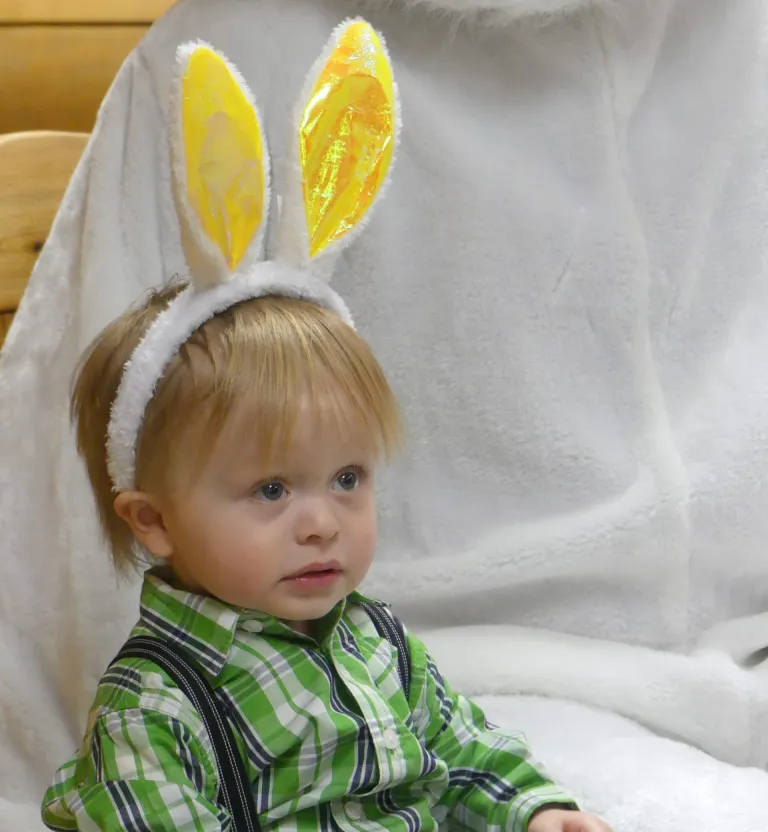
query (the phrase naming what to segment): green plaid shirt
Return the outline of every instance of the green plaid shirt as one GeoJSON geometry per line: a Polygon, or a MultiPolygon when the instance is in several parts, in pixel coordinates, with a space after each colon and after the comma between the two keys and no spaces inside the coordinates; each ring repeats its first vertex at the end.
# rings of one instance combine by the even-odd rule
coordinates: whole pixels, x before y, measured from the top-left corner
{"type": "MultiPolygon", "coordinates": [[[[302,636],[274,618],[173,588],[152,570],[145,577],[141,598],[141,617],[132,634],[162,636],[189,651],[209,677],[229,714],[251,779],[262,828],[272,830],[337,830],[425,832],[449,821],[454,828],[524,832],[531,814],[545,803],[574,805],[572,799],[551,783],[532,760],[522,735],[490,727],[478,707],[449,688],[418,638],[408,635],[412,676],[410,702],[406,701],[399,679],[395,649],[379,635],[355,592],[320,622],[314,638],[302,636]]],[[[124,659],[113,665],[101,679],[81,750],[59,770],[43,801],[43,821],[53,830],[152,832],[210,832],[229,828],[229,814],[218,804],[219,786],[213,750],[196,710],[164,673],[145,659],[124,659]]]]}

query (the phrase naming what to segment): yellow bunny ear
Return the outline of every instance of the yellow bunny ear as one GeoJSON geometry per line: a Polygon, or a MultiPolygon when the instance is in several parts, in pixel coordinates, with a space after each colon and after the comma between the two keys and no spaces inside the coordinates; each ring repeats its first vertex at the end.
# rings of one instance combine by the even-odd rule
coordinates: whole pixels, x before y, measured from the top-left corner
{"type": "Polygon", "coordinates": [[[299,118],[298,146],[306,234],[304,258],[312,259],[351,242],[351,232],[361,229],[387,180],[396,146],[399,122],[397,92],[388,56],[382,39],[366,21],[352,20],[338,27],[308,80],[308,94],[299,118]]]}
{"type": "Polygon", "coordinates": [[[237,69],[211,47],[202,42],[180,46],[177,54],[178,72],[174,114],[176,121],[172,142],[174,178],[182,225],[182,237],[193,282],[199,289],[223,282],[260,258],[269,200],[268,159],[266,144],[254,99],[237,69]]]}

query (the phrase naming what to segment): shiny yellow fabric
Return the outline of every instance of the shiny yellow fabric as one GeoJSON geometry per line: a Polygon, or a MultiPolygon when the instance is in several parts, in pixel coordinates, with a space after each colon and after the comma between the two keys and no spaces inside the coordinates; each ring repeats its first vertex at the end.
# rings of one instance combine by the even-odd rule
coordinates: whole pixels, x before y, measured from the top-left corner
{"type": "Polygon", "coordinates": [[[220,250],[229,268],[234,269],[241,260],[263,221],[265,204],[264,146],[257,115],[253,106],[222,58],[209,48],[200,47],[191,55],[182,80],[182,129],[186,163],[187,189],[189,201],[205,232],[220,250]]]}
{"type": "Polygon", "coordinates": [[[353,229],[363,218],[373,203],[386,177],[393,155],[396,124],[395,91],[392,71],[382,45],[374,30],[366,22],[354,22],[342,31],[331,56],[319,75],[300,121],[300,156],[303,175],[303,190],[310,256],[315,256],[353,229]]]}

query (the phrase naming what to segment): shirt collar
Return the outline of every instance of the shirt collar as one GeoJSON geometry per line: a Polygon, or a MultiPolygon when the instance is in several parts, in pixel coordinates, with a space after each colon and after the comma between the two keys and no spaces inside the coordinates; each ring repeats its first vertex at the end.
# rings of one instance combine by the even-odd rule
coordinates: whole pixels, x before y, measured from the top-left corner
{"type": "Polygon", "coordinates": [[[335,606],[320,623],[316,639],[300,635],[274,616],[230,605],[216,599],[175,587],[170,582],[170,575],[163,568],[152,568],[145,573],[140,602],[140,622],[155,635],[186,650],[206,672],[216,678],[225,666],[238,630],[255,632],[252,622],[259,622],[258,634],[279,639],[311,643],[323,641],[331,635],[343,616],[347,601],[363,597],[355,593],[335,606]]]}

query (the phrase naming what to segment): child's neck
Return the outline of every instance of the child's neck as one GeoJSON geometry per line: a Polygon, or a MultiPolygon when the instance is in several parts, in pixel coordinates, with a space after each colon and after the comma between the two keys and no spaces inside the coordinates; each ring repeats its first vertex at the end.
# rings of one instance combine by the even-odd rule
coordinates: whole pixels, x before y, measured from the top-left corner
{"type": "Polygon", "coordinates": [[[313,621],[284,621],[283,623],[298,633],[309,637],[313,636],[315,630],[313,621]]]}

